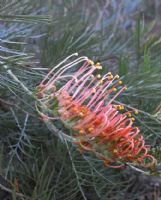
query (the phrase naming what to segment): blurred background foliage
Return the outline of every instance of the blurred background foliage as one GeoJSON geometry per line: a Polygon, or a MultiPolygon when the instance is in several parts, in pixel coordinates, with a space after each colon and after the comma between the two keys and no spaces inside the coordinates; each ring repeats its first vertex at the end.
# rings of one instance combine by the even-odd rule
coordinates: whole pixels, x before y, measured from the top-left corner
{"type": "MultiPolygon", "coordinates": [[[[109,71],[119,75],[128,88],[117,100],[125,104],[127,109],[133,107],[140,111],[136,118],[136,123],[140,128],[145,137],[146,142],[152,146],[151,151],[158,161],[158,168],[157,175],[160,176],[161,152],[161,75],[161,23],[161,16],[160,12],[161,4],[159,0],[92,0],[39,0],[35,1],[31,0],[0,0],[0,173],[4,178],[9,180],[12,186],[10,193],[12,199],[51,200],[105,200],[109,199],[113,200],[130,199],[140,200],[145,199],[159,199],[161,188],[160,179],[144,175],[136,170],[132,170],[127,166],[125,170],[116,170],[107,168],[93,155],[81,154],[69,143],[63,143],[49,131],[39,118],[35,110],[34,99],[25,92],[19,83],[10,76],[10,69],[30,91],[34,91],[36,87],[49,69],[67,56],[75,52],[87,56],[95,61],[100,61],[103,66],[102,74],[109,71]]],[[[3,185],[0,181],[0,192],[3,185]]]]}

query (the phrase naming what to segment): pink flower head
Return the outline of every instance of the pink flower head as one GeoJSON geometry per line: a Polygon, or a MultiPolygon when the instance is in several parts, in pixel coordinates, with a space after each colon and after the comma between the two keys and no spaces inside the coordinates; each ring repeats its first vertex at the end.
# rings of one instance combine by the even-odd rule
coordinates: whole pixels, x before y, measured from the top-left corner
{"type": "Polygon", "coordinates": [[[149,147],[144,142],[143,136],[139,134],[140,132],[139,128],[134,126],[134,119],[132,116],[132,111],[123,112],[124,106],[120,104],[116,104],[115,100],[121,92],[125,90],[127,86],[121,86],[122,82],[119,79],[118,75],[114,76],[109,72],[103,76],[102,76],[97,72],[103,68],[99,63],[94,64],[94,62],[85,57],[80,57],[68,63],[66,62],[72,57],[77,55],[73,54],[60,63],[51,70],[40,84],[38,87],[37,96],[41,105],[39,105],[42,110],[40,113],[44,120],[54,120],[56,116],[63,122],[66,127],[71,129],[73,135],[71,136],[75,138],[75,143],[81,151],[90,151],[95,153],[98,157],[104,161],[105,165],[113,167],[118,167],[127,162],[150,166],[154,165],[156,162],[152,155],[148,154],[149,147]],[[111,163],[120,163],[116,166],[112,166],[111,163]]]}

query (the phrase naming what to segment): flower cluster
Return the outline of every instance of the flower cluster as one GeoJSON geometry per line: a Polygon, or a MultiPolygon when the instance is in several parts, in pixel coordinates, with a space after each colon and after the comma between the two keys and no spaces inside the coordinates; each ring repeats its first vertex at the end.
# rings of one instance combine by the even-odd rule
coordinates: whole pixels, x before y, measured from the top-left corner
{"type": "Polygon", "coordinates": [[[94,152],[102,161],[103,159],[105,166],[118,167],[127,162],[150,166],[154,165],[156,161],[148,152],[149,147],[145,143],[143,136],[139,134],[140,132],[139,128],[134,126],[134,120],[133,113],[137,115],[137,110],[128,111],[124,111],[124,105],[115,102],[115,100],[122,91],[126,90],[126,86],[121,86],[122,82],[118,75],[114,76],[109,72],[103,76],[102,76],[97,72],[103,68],[99,63],[94,64],[94,62],[85,57],[80,57],[70,62],[68,61],[77,54],[73,54],[65,59],[51,70],[37,88],[37,96],[39,100],[39,112],[44,121],[53,120],[58,117],[68,129],[72,130],[72,135],[75,139],[75,143],[81,151],[89,151],[94,152]],[[120,165],[111,165],[114,163],[118,163],[120,165]]]}

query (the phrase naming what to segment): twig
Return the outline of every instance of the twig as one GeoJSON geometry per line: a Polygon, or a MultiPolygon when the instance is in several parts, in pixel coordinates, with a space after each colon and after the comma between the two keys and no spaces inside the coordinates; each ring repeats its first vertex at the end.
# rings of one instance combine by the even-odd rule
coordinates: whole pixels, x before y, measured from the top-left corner
{"type": "Polygon", "coordinates": [[[126,167],[127,166],[133,170],[134,171],[141,173],[145,175],[149,175],[149,172],[146,172],[130,164],[126,163],[126,167]]]}
{"type": "Polygon", "coordinates": [[[5,111],[10,111],[10,110],[7,106],[7,104],[10,108],[12,106],[18,108],[16,109],[21,109],[21,112],[22,110],[25,114],[29,114],[27,115],[37,118],[37,116],[33,114],[28,112],[21,108],[17,105],[14,103],[12,103],[1,98],[0,99],[0,106],[2,106],[4,110],[5,109],[7,110],[5,111]],[[6,103],[6,107],[5,105],[6,103]]]}
{"type": "MultiPolygon", "coordinates": [[[[11,194],[13,193],[13,190],[6,187],[0,183],[0,189],[11,194]]],[[[27,200],[31,200],[31,198],[24,195],[24,194],[17,192],[15,192],[16,196],[23,198],[27,200]]]]}
{"type": "Polygon", "coordinates": [[[66,139],[64,139],[67,147],[68,152],[72,165],[72,167],[75,173],[77,182],[78,184],[78,186],[84,200],[88,200],[87,199],[84,193],[81,185],[79,179],[76,168],[75,167],[74,163],[70,150],[67,142],[66,139]]]}

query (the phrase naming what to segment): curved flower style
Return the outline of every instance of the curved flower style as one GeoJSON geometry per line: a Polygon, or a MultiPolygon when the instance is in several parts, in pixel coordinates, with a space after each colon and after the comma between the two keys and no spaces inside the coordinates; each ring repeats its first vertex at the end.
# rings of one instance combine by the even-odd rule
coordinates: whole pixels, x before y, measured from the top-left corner
{"type": "Polygon", "coordinates": [[[39,99],[39,107],[42,109],[39,112],[45,121],[53,120],[57,117],[63,122],[66,127],[72,129],[72,135],[75,139],[75,143],[81,151],[93,151],[99,158],[103,160],[106,166],[110,166],[116,168],[127,162],[144,165],[145,166],[153,166],[156,162],[153,156],[148,154],[149,147],[146,145],[138,127],[133,126],[134,119],[132,116],[132,112],[137,113],[137,111],[125,111],[123,105],[114,103],[116,98],[127,87],[121,86],[122,82],[118,75],[114,76],[110,72],[101,77],[101,75],[96,72],[102,68],[99,62],[95,64],[86,57],[80,57],[64,65],[70,58],[77,54],[73,54],[52,69],[40,84],[37,91],[37,96],[39,99]],[[114,166],[110,165],[113,163],[119,163],[119,165],[114,166]]]}

